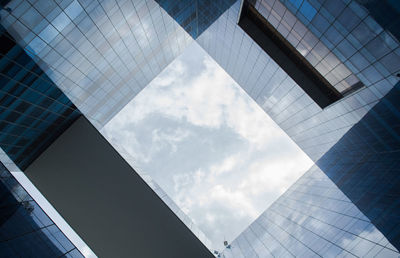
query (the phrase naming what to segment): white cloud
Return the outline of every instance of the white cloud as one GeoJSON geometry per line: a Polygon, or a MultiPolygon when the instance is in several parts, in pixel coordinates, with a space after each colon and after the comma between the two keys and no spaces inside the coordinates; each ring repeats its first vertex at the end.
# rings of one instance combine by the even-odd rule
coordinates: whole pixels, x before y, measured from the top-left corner
{"type": "Polygon", "coordinates": [[[217,176],[230,171],[236,166],[237,166],[241,159],[240,155],[232,155],[222,161],[222,163],[211,166],[210,170],[210,174],[214,175],[218,175],[217,176]]]}
{"type": "Polygon", "coordinates": [[[129,120],[124,124],[123,120],[117,119],[108,127],[103,127],[101,131],[105,138],[109,141],[116,144],[121,146],[133,157],[138,161],[146,163],[150,162],[152,156],[154,152],[154,149],[150,147],[149,151],[143,151],[142,145],[138,141],[136,137],[136,131],[128,129],[133,126],[133,123],[130,123],[129,120]]]}
{"type": "Polygon", "coordinates": [[[188,173],[181,175],[174,175],[175,193],[169,194],[185,212],[196,221],[199,226],[210,237],[216,248],[221,248],[223,239],[227,238],[230,242],[253,221],[299,177],[311,166],[312,162],[306,158],[304,154],[300,153],[296,156],[283,154],[281,161],[273,161],[268,155],[263,159],[255,161],[250,157],[253,155],[243,155],[239,153],[228,157],[219,163],[213,164],[206,168],[198,170],[193,173],[188,173]],[[214,229],[217,228],[221,229],[220,233],[214,229]]]}
{"type": "Polygon", "coordinates": [[[230,127],[251,143],[261,147],[263,145],[257,144],[273,137],[274,130],[258,130],[267,126],[278,128],[276,124],[268,117],[267,117],[255,103],[249,103],[249,99],[244,91],[238,87],[232,87],[237,85],[226,72],[213,61],[210,57],[206,56],[203,61],[205,69],[193,78],[186,78],[185,74],[189,73],[186,66],[179,59],[175,61],[163,72],[155,79],[132,101],[132,105],[129,105],[123,110],[108,124],[117,127],[121,127],[129,121],[133,125],[146,118],[150,113],[160,113],[178,120],[185,119],[194,125],[213,128],[217,128],[222,125],[226,125],[230,127]]]}
{"type": "Polygon", "coordinates": [[[255,196],[258,195],[274,194],[276,197],[281,194],[313,164],[310,160],[304,158],[305,154],[301,153],[295,156],[289,155],[282,153],[279,160],[271,160],[268,156],[263,160],[253,162],[248,169],[248,173],[239,186],[240,189],[243,189],[255,196]]]}
{"type": "Polygon", "coordinates": [[[169,132],[161,131],[158,129],[153,130],[152,133],[152,141],[153,145],[156,149],[152,152],[157,151],[159,151],[162,144],[168,144],[170,147],[172,152],[176,152],[177,150],[177,146],[176,144],[182,141],[190,135],[190,132],[181,128],[178,128],[172,132],[169,132]]]}

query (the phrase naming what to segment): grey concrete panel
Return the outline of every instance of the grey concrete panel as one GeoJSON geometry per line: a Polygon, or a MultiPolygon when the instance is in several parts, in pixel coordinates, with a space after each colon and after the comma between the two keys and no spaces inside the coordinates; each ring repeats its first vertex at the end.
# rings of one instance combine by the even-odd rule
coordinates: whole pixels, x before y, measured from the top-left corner
{"type": "Polygon", "coordinates": [[[90,123],[87,119],[82,116],[69,128],[36,160],[25,171],[27,176],[70,225],[99,257],[213,257],[211,253],[162,201],[117,152],[90,123]]]}

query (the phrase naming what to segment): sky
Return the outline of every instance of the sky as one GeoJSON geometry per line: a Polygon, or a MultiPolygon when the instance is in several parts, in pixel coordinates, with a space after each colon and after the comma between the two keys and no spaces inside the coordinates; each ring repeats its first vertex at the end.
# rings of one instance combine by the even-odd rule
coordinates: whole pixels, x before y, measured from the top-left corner
{"type": "Polygon", "coordinates": [[[122,145],[135,160],[142,173],[148,173],[206,235],[213,242],[209,249],[222,250],[224,240],[231,242],[297,179],[314,164],[308,157],[279,127],[195,41],[173,62],[106,125],[102,132],[108,140],[122,145]]]}

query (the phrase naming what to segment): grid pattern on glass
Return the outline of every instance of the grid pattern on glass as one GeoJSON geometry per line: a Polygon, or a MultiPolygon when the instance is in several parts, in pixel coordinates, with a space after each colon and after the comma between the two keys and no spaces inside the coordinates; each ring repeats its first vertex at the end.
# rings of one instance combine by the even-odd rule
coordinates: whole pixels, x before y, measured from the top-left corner
{"type": "Polygon", "coordinates": [[[247,257],[252,253],[275,256],[284,255],[311,256],[316,254],[326,256],[393,257],[399,257],[398,249],[400,245],[400,209],[398,204],[400,181],[399,171],[400,165],[400,134],[396,129],[400,124],[400,102],[400,82],[359,122],[355,125],[304,175],[240,236],[231,244],[231,248],[225,251],[227,258],[237,247],[240,256],[247,257]]]}
{"type": "Polygon", "coordinates": [[[80,115],[79,111],[63,93],[48,77],[43,71],[25,52],[0,25],[0,38],[1,42],[0,55],[0,78],[1,82],[0,95],[0,146],[8,155],[21,169],[25,169],[42,151],[80,115]]]}
{"type": "Polygon", "coordinates": [[[366,9],[361,6],[355,1],[334,0],[322,1],[316,0],[312,1],[304,0],[299,1],[289,0],[278,1],[263,0],[258,2],[258,6],[277,24],[276,28],[314,65],[332,83],[344,78],[349,85],[359,80],[367,86],[394,75],[400,71],[400,57],[398,49],[399,43],[395,37],[378,25],[366,9]],[[287,8],[291,11],[280,15],[280,11],[287,8]],[[298,20],[294,24],[292,20],[298,20]],[[275,21],[281,20],[279,24],[275,21]]]}
{"type": "MultiPolygon", "coordinates": [[[[361,83],[356,76],[337,58],[335,54],[331,52],[319,38],[305,26],[301,20],[294,15],[278,0],[258,0],[255,6],[258,10],[283,37],[294,46],[301,55],[305,57],[310,64],[335,87],[338,91],[342,93],[350,91],[352,87],[356,87],[361,83]]],[[[299,7],[298,12],[307,20],[312,20],[316,15],[316,10],[305,0],[299,7]]]]}
{"type": "Polygon", "coordinates": [[[399,257],[399,251],[391,245],[386,238],[370,221],[340,190],[318,167],[315,165],[292,186],[235,240],[231,243],[229,248],[224,250],[223,257],[293,257],[297,256],[304,257],[322,256],[371,257],[377,255],[381,257],[399,257]]]}
{"type": "Polygon", "coordinates": [[[195,39],[200,35],[225,11],[236,1],[234,0],[186,0],[182,1],[166,0],[156,0],[156,2],[160,4],[161,7],[167,11],[169,15],[177,21],[185,30],[189,34],[195,39]]]}
{"type": "Polygon", "coordinates": [[[90,120],[96,127],[100,128],[176,57],[191,40],[190,36],[154,1],[133,1],[129,0],[121,1],[108,0],[104,1],[84,1],[68,0],[61,2],[40,0],[36,1],[27,1],[13,0],[6,7],[11,9],[11,13],[1,9],[1,24],[14,36],[29,55],[33,58],[52,80],[90,120]]]}
{"type": "MultiPolygon", "coordinates": [[[[243,30],[236,25],[240,6],[239,0],[214,23],[196,40],[228,73],[266,112],[315,162],[329,149],[383,97],[399,80],[395,75],[391,74],[376,82],[366,84],[363,80],[366,86],[358,91],[343,98],[332,105],[322,110],[281,68],[255,43],[243,30]]],[[[393,54],[399,53],[400,48],[396,47],[393,54]]],[[[397,61],[396,57],[393,62],[397,61]]]]}
{"type": "Polygon", "coordinates": [[[0,232],[0,253],[2,257],[84,257],[68,239],[15,179],[2,163],[0,163],[0,195],[1,199],[0,232]]]}
{"type": "Polygon", "coordinates": [[[400,125],[400,82],[360,121],[355,125],[316,163],[324,172],[342,191],[372,222],[387,238],[396,248],[400,249],[400,207],[398,201],[400,197],[400,178],[399,174],[400,168],[400,133],[398,129],[400,125]]]}
{"type": "Polygon", "coordinates": [[[197,10],[198,12],[197,0],[174,1],[168,0],[154,0],[184,29],[187,33],[191,35],[194,39],[197,38],[198,32],[198,21],[197,10]]]}

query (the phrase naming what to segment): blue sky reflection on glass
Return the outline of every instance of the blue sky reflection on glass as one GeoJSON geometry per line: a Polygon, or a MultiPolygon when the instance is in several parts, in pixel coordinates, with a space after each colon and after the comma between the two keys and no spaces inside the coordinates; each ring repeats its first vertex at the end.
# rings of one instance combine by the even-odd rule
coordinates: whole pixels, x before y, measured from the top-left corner
{"type": "Polygon", "coordinates": [[[210,249],[223,250],[223,240],[231,241],[252,222],[297,179],[314,163],[233,80],[212,58],[195,43],[192,43],[179,58],[172,63],[103,128],[102,132],[111,141],[122,145],[135,159],[139,168],[150,175],[207,236],[212,242],[210,249]]]}

